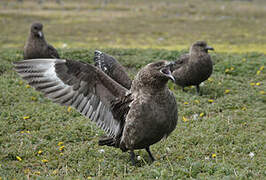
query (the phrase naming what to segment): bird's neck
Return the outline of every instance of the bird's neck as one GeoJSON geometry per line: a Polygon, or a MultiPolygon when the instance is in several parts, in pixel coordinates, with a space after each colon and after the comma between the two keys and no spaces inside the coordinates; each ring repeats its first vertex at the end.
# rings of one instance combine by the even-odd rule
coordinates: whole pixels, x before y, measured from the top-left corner
{"type": "Polygon", "coordinates": [[[144,91],[148,93],[153,94],[164,93],[167,88],[167,81],[163,82],[165,81],[151,81],[153,80],[145,82],[141,81],[133,81],[132,86],[132,90],[135,91],[144,91]]]}
{"type": "Polygon", "coordinates": [[[167,86],[168,79],[162,76],[157,76],[151,75],[149,71],[140,71],[136,76],[132,83],[132,89],[136,91],[139,91],[141,88],[144,92],[145,91],[153,93],[161,91],[164,91],[167,86]]]}
{"type": "Polygon", "coordinates": [[[46,44],[46,41],[44,35],[41,37],[39,37],[33,34],[32,33],[29,37],[30,40],[34,42],[41,42],[46,44]]]}
{"type": "Polygon", "coordinates": [[[193,51],[191,52],[190,53],[190,61],[201,59],[203,57],[209,56],[208,55],[208,53],[199,51],[193,51]]]}

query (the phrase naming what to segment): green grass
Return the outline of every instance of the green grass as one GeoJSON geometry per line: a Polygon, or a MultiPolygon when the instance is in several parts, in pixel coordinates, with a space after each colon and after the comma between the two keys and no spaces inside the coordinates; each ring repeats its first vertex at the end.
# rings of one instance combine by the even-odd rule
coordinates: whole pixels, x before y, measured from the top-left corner
{"type": "MultiPolygon", "coordinates": [[[[165,140],[153,145],[151,149],[157,160],[151,164],[147,154],[143,149],[135,152],[143,158],[139,161],[140,167],[132,167],[128,153],[123,153],[118,149],[107,147],[98,147],[97,142],[99,137],[104,133],[73,109],[68,113],[67,108],[52,103],[32,88],[27,88],[25,84],[12,69],[12,62],[22,59],[22,52],[17,50],[7,50],[0,53],[0,68],[1,72],[0,81],[1,96],[0,101],[1,106],[0,123],[0,173],[2,178],[41,177],[57,177],[80,178],[95,177],[139,179],[139,178],[152,179],[157,177],[161,179],[176,178],[190,178],[203,179],[226,178],[261,179],[265,178],[265,122],[266,98],[265,94],[266,84],[266,74],[264,68],[259,75],[255,74],[261,67],[266,65],[266,57],[262,54],[255,53],[243,54],[225,54],[221,53],[211,54],[215,63],[214,74],[202,87],[203,95],[198,97],[194,88],[187,88],[187,92],[183,92],[179,87],[169,83],[169,87],[174,91],[178,103],[179,115],[179,121],[176,130],[165,140]],[[248,156],[251,152],[255,154],[252,158],[248,156]],[[225,94],[226,89],[230,90],[229,94],[225,94]],[[261,85],[249,85],[254,82],[261,85]],[[231,68],[235,68],[228,72],[224,71],[231,68]],[[64,142],[59,147],[58,142],[64,142]],[[58,149],[63,145],[63,151],[58,149]],[[38,154],[39,149],[44,152],[38,154]],[[29,119],[23,120],[26,115],[29,119]],[[189,121],[184,122],[183,117],[189,121]],[[22,160],[17,160],[18,155],[22,160]],[[48,159],[47,163],[41,162],[48,159]],[[99,152],[104,149],[104,153],[99,152]],[[214,100],[211,104],[210,99],[214,100]],[[203,113],[202,117],[198,116],[203,113]],[[213,154],[217,155],[213,158],[213,154]]],[[[160,59],[172,60],[185,52],[163,50],[117,49],[101,49],[116,57],[127,69],[133,77],[138,69],[148,63],[160,59]]],[[[71,58],[92,63],[93,50],[60,50],[61,58],[71,58]]]]}
{"type": "Polygon", "coordinates": [[[265,163],[266,159],[265,141],[266,109],[266,26],[265,22],[266,14],[264,0],[242,1],[216,0],[182,0],[178,1],[166,0],[112,0],[106,5],[101,0],[79,1],[64,0],[61,5],[49,0],[40,5],[34,0],[26,0],[22,3],[9,0],[0,0],[0,25],[1,29],[0,44],[0,179],[48,179],[82,179],[90,177],[101,179],[187,179],[265,179],[266,175],[265,163]],[[151,164],[145,150],[135,151],[141,158],[138,167],[131,166],[129,155],[117,149],[97,146],[98,139],[103,132],[73,109],[69,112],[67,107],[62,107],[51,102],[42,95],[26,85],[12,69],[12,62],[22,60],[22,49],[27,38],[30,24],[35,21],[41,21],[44,25],[44,32],[47,40],[57,48],[62,58],[69,58],[92,63],[93,49],[99,49],[116,57],[126,68],[132,78],[140,68],[150,62],[161,59],[174,60],[182,54],[186,53],[191,43],[196,40],[205,40],[217,50],[211,55],[215,65],[212,77],[202,85],[203,96],[198,96],[194,88],[187,88],[185,93],[179,87],[169,82],[169,88],[174,91],[178,103],[179,117],[177,128],[167,139],[152,146],[151,150],[157,160],[151,164]],[[254,157],[250,157],[250,153],[254,153],[254,157]]]}

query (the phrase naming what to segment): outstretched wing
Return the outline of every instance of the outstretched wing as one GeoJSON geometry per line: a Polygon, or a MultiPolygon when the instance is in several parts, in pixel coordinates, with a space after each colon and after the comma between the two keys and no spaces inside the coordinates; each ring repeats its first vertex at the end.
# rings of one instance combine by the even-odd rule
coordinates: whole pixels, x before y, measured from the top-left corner
{"type": "Polygon", "coordinates": [[[89,64],[78,61],[57,59],[32,59],[30,60],[19,61],[14,63],[15,69],[23,79],[27,80],[29,84],[45,94],[45,96],[49,98],[54,102],[64,105],[72,106],[85,116],[88,117],[107,133],[108,136],[114,137],[118,136],[123,125],[122,119],[116,118],[117,116],[113,109],[113,102],[117,102],[118,99],[123,99],[126,95],[127,90],[110,78],[97,68],[89,64]]]}
{"type": "Polygon", "coordinates": [[[129,77],[125,69],[116,59],[111,56],[100,51],[96,50],[95,53],[94,59],[95,63],[95,67],[96,66],[99,68],[109,76],[124,87],[128,89],[130,89],[132,82],[132,81],[129,77]]]}

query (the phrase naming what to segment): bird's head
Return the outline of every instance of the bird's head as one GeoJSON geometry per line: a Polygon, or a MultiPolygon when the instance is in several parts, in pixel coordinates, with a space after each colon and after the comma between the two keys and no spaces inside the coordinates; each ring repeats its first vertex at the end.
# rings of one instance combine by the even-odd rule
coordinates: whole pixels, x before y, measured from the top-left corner
{"type": "Polygon", "coordinates": [[[43,31],[42,33],[43,25],[42,24],[37,22],[38,23],[33,23],[31,26],[31,32],[34,36],[39,38],[43,38],[43,31]]]}
{"type": "Polygon", "coordinates": [[[201,52],[208,53],[208,50],[214,50],[214,48],[210,46],[209,47],[205,41],[196,41],[196,42],[192,44],[190,51],[191,52],[199,52],[199,53],[201,52]]]}
{"type": "Polygon", "coordinates": [[[154,62],[147,65],[139,71],[138,75],[137,76],[137,81],[141,84],[145,86],[159,87],[157,88],[163,87],[166,85],[168,80],[171,80],[175,82],[175,79],[172,74],[171,69],[171,67],[175,64],[172,62],[170,62],[163,60],[155,62],[154,62]]]}
{"type": "Polygon", "coordinates": [[[173,76],[172,75],[172,70],[171,72],[172,67],[174,64],[174,62],[170,62],[163,60],[160,61],[148,64],[147,66],[149,71],[150,71],[151,75],[159,79],[165,80],[168,81],[169,79],[173,81],[174,82],[175,80],[173,76]]]}

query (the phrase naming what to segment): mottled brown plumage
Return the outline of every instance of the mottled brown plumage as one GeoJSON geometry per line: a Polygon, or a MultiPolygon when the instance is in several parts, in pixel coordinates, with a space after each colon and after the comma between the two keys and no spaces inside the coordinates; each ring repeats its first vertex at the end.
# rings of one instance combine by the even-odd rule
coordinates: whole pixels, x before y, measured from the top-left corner
{"type": "Polygon", "coordinates": [[[134,150],[145,148],[153,161],[154,159],[149,149],[149,146],[159,141],[164,137],[166,137],[175,129],[177,121],[177,107],[175,98],[172,92],[167,88],[167,81],[170,79],[174,80],[170,70],[170,64],[165,61],[161,61],[149,64],[140,70],[133,82],[130,91],[119,84],[99,69],[89,64],[77,61],[57,59],[31,59],[14,63],[15,69],[23,79],[27,80],[31,86],[35,87],[35,89],[42,92],[53,101],[62,105],[72,106],[85,116],[89,118],[105,131],[107,138],[101,139],[98,144],[117,147],[124,151],[130,150],[133,164],[135,160],[134,150]]]}
{"type": "Polygon", "coordinates": [[[213,69],[213,64],[210,55],[208,54],[208,50],[214,50],[213,48],[208,46],[206,42],[202,41],[197,41],[191,46],[189,54],[182,55],[175,63],[172,70],[176,81],[176,84],[179,85],[184,88],[184,87],[194,85],[197,89],[198,94],[200,90],[199,86],[201,84],[200,83],[206,80],[211,76],[213,69]]]}
{"type": "Polygon", "coordinates": [[[95,67],[96,66],[117,82],[123,86],[128,89],[130,89],[132,82],[132,81],[126,72],[125,68],[113,57],[107,54],[97,50],[96,49],[94,59],[95,63],[95,67]]]}
{"type": "Polygon", "coordinates": [[[52,46],[46,42],[42,29],[43,29],[43,25],[40,23],[34,23],[31,25],[30,34],[26,43],[24,47],[24,59],[28,59],[45,58],[59,58],[59,55],[56,49],[52,46]]]}

